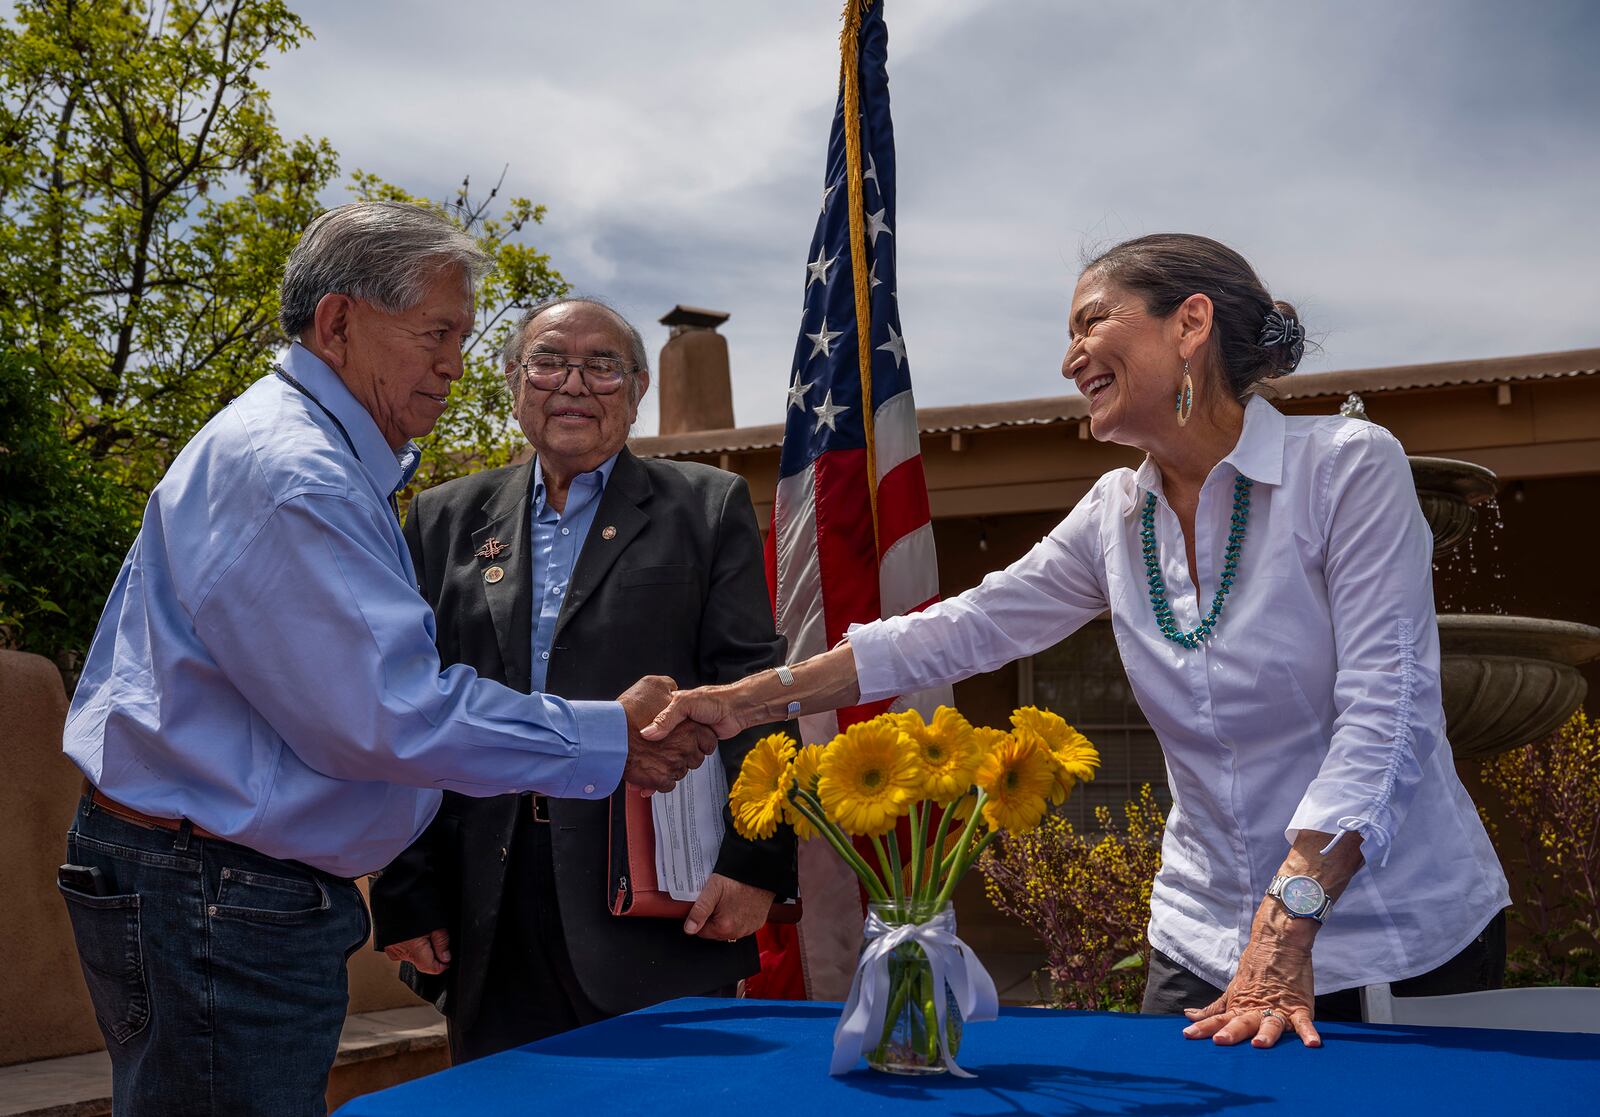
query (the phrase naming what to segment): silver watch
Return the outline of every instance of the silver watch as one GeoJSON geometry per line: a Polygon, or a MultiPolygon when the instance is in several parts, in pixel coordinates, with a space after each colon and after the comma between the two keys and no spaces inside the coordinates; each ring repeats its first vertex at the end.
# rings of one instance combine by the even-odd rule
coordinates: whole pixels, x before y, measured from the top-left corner
{"type": "Polygon", "coordinates": [[[1315,919],[1319,923],[1323,922],[1334,901],[1314,878],[1302,875],[1276,876],[1266,891],[1266,896],[1277,899],[1291,917],[1315,919]]]}

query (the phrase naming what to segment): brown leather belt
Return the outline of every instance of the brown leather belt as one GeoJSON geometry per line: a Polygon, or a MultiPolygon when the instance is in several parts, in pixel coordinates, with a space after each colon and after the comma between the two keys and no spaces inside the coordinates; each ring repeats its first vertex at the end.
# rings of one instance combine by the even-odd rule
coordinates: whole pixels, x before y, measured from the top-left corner
{"type": "MultiPolygon", "coordinates": [[[[183,827],[185,820],[148,815],[113,800],[93,786],[87,788],[91,793],[91,800],[95,807],[131,823],[145,827],[176,832],[183,827]]],[[[192,834],[201,838],[219,841],[227,841],[200,827],[189,823],[192,834]]]]}

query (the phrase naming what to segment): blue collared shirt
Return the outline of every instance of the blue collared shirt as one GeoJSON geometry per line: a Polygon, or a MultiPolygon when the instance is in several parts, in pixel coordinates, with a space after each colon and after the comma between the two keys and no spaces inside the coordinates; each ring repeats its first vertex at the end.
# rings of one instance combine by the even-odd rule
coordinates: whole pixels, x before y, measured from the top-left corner
{"type": "Polygon", "coordinates": [[[436,813],[442,788],[480,796],[530,790],[561,797],[601,799],[620,781],[627,745],[626,717],[615,702],[570,702],[538,693],[523,695],[459,665],[440,670],[432,612],[418,592],[413,567],[389,501],[405,470],[370,416],[331,369],[296,344],[283,367],[344,424],[355,453],[320,407],[276,375],[258,381],[209,423],[184,449],[150,497],[140,532],[115,582],[69,711],[63,750],[106,795],[150,815],[188,818],[200,827],[259,851],[349,877],[380,869],[409,844],[436,813]]]}
{"type": "Polygon", "coordinates": [[[558,512],[548,501],[545,480],[537,459],[533,462],[534,478],[530,515],[533,548],[532,579],[532,634],[531,685],[534,691],[544,690],[555,630],[576,562],[597,512],[603,492],[616,463],[615,453],[596,469],[572,478],[563,510],[558,512]]]}

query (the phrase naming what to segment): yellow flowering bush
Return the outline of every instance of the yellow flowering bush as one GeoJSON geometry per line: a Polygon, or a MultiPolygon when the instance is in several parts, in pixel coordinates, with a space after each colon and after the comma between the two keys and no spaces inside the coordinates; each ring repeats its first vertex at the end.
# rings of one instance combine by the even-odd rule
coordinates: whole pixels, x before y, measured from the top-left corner
{"type": "Polygon", "coordinates": [[[1125,827],[1119,832],[1113,829],[1111,811],[1102,805],[1095,813],[1103,835],[1079,834],[1059,812],[1047,813],[1038,827],[1023,833],[1009,833],[980,860],[987,895],[993,905],[1031,928],[1045,944],[1050,988],[1044,996],[1058,1007],[1137,1011],[1143,996],[1149,952],[1146,934],[1152,884],[1160,863],[1160,840],[1166,822],[1149,786],[1144,785],[1137,799],[1124,805],[1125,827]]]}
{"type": "Polygon", "coordinates": [[[1058,715],[1029,706],[1015,711],[1010,731],[973,726],[957,710],[941,705],[927,722],[917,712],[887,713],[847,728],[827,743],[799,747],[783,733],[766,736],[749,753],[729,794],[735,830],[747,838],[769,838],[782,820],[804,841],[822,836],[850,863],[872,900],[911,910],[935,909],[948,901],[960,878],[1002,831],[1020,835],[1038,825],[1052,803],[1062,802],[1078,781],[1092,779],[1100,758],[1092,744],[1058,715]],[[909,858],[902,858],[897,827],[905,819],[910,839],[909,858]],[[877,863],[873,865],[851,842],[859,837],[877,863]]]}
{"type": "Polygon", "coordinates": [[[1507,985],[1600,985],[1600,726],[1580,710],[1560,729],[1542,741],[1492,757],[1482,768],[1483,781],[1501,794],[1506,816],[1502,827],[1483,815],[1513,886],[1512,917],[1527,929],[1526,944],[1512,950],[1508,959],[1507,985]]]}

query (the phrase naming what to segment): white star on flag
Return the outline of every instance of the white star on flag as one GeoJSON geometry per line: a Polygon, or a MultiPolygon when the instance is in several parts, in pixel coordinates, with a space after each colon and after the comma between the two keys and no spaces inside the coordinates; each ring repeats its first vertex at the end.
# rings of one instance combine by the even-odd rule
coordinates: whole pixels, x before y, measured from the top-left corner
{"type": "Polygon", "coordinates": [[[833,405],[831,401],[831,388],[826,394],[823,403],[813,410],[817,417],[814,433],[819,431],[825,424],[831,430],[837,431],[835,417],[850,409],[844,406],[833,405]]]}
{"type": "Polygon", "coordinates": [[[838,254],[830,259],[825,258],[825,249],[819,248],[818,259],[806,264],[809,274],[807,282],[807,290],[812,283],[819,281],[826,285],[829,279],[828,272],[838,259],[838,254]]]}
{"type": "Polygon", "coordinates": [[[869,273],[869,290],[884,282],[876,277],[877,260],[874,260],[869,273]]]}
{"type": "Polygon", "coordinates": [[[867,215],[868,225],[867,234],[875,248],[876,238],[879,233],[885,233],[892,236],[893,234],[883,219],[887,208],[881,208],[878,212],[867,215]]]}
{"type": "Polygon", "coordinates": [[[815,344],[810,356],[814,357],[819,354],[826,357],[831,355],[831,342],[842,335],[840,331],[828,331],[826,318],[824,318],[819,333],[804,335],[815,344]]]}
{"type": "Polygon", "coordinates": [[[825,214],[832,193],[836,187],[837,183],[826,187],[823,193],[820,210],[825,214]]]}
{"type": "Polygon", "coordinates": [[[805,399],[810,387],[814,386],[815,381],[807,382],[801,382],[800,371],[797,367],[794,374],[793,382],[787,391],[789,407],[805,409],[805,399]]]}
{"type": "Polygon", "coordinates": [[[863,183],[869,180],[873,182],[875,187],[879,188],[881,193],[881,187],[878,182],[875,161],[872,155],[868,154],[868,170],[863,173],[863,183]]]}
{"type": "Polygon", "coordinates": [[[906,357],[903,337],[897,334],[891,322],[887,327],[890,340],[876,348],[881,351],[888,351],[895,357],[897,370],[906,357]]]}

